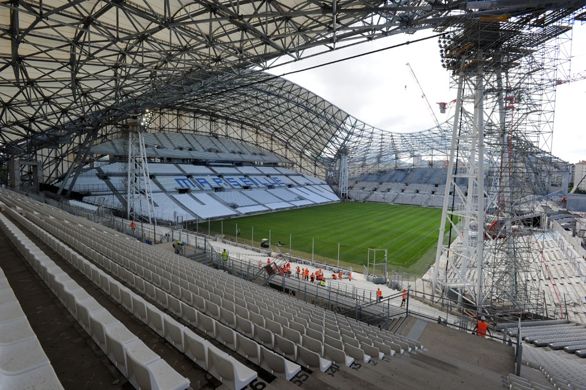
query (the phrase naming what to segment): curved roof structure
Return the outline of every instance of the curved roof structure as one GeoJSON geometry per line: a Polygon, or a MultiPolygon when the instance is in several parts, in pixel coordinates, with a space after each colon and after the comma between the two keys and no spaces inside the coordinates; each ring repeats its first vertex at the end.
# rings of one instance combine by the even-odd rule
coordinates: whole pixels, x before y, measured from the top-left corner
{"type": "MultiPolygon", "coordinates": [[[[284,154],[302,154],[314,160],[331,157],[343,146],[351,147],[350,139],[360,134],[369,134],[371,138],[388,137],[394,155],[426,144],[437,147],[436,139],[411,135],[384,135],[378,130],[364,124],[302,88],[278,78],[264,80],[265,74],[245,70],[256,66],[266,70],[276,62],[290,61],[393,34],[414,32],[420,29],[435,28],[442,31],[463,21],[498,15],[530,15],[527,20],[537,19],[545,12],[562,9],[569,13],[585,4],[583,0],[520,2],[498,1],[493,2],[344,0],[329,2],[306,0],[243,1],[179,0],[151,1],[144,0],[88,1],[55,0],[36,3],[19,1],[0,3],[0,23],[4,26],[0,43],[0,128],[0,159],[16,156],[43,160],[47,179],[55,179],[98,138],[109,136],[127,117],[139,115],[147,109],[159,110],[167,124],[175,121],[180,129],[182,112],[192,118],[199,114],[210,117],[212,121],[225,120],[267,135],[256,140],[277,139],[283,143],[284,154]]],[[[432,130],[430,134],[444,140],[442,133],[432,130]]]]}

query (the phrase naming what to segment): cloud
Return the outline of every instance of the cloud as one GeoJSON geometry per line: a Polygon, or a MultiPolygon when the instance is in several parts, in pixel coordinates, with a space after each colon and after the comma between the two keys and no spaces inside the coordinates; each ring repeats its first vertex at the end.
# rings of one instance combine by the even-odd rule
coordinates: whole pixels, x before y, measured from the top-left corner
{"type": "MultiPolygon", "coordinates": [[[[366,123],[393,132],[410,132],[424,130],[434,126],[434,121],[417,84],[405,64],[410,63],[439,121],[447,120],[448,115],[439,113],[437,102],[449,102],[455,98],[455,88],[451,88],[451,80],[449,72],[441,67],[437,38],[433,38],[423,42],[392,49],[327,66],[286,76],[290,80],[308,89],[366,123]]],[[[572,162],[586,158],[586,141],[580,131],[584,132],[581,113],[586,95],[584,81],[561,86],[558,91],[553,151],[557,156],[572,162]]],[[[431,32],[421,32],[411,36],[402,35],[382,39],[333,52],[273,69],[272,73],[278,75],[290,71],[390,46],[402,42],[428,36],[431,32]]],[[[572,72],[586,71],[586,26],[576,25],[573,33],[572,72]]]]}

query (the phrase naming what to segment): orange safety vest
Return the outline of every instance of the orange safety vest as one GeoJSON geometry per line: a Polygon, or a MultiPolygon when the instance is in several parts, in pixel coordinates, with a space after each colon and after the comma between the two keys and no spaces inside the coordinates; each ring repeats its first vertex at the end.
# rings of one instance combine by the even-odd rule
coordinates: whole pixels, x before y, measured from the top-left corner
{"type": "Polygon", "coordinates": [[[477,335],[482,337],[486,336],[486,335],[488,328],[488,323],[484,321],[480,320],[477,324],[477,335]]]}
{"type": "Polygon", "coordinates": [[[408,294],[406,289],[403,289],[402,294],[402,299],[405,300],[407,299],[407,294],[408,294]]]}
{"type": "Polygon", "coordinates": [[[382,297],[382,291],[379,289],[378,288],[376,293],[377,297],[380,297],[378,298],[382,297]]]}

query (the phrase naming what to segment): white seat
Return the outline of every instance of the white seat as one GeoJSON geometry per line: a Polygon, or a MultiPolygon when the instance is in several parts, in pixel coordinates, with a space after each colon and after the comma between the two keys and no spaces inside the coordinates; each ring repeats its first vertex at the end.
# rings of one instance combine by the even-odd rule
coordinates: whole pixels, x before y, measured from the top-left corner
{"type": "Polygon", "coordinates": [[[92,338],[98,345],[103,351],[107,353],[107,341],[106,330],[108,327],[119,326],[120,322],[108,311],[105,309],[97,310],[90,313],[90,334],[92,338]]]}
{"type": "Polygon", "coordinates": [[[291,380],[302,369],[299,365],[290,361],[275,353],[261,346],[261,366],[274,375],[278,376],[286,380],[291,380]]]}
{"type": "Polygon", "coordinates": [[[345,343],[344,346],[344,352],[348,355],[357,360],[362,362],[367,363],[371,360],[371,357],[367,354],[365,354],[363,350],[355,346],[345,343]]]}
{"type": "Polygon", "coordinates": [[[168,307],[171,312],[179,317],[181,317],[182,313],[182,309],[180,301],[172,295],[168,295],[168,307]]]}
{"type": "Polygon", "coordinates": [[[355,359],[345,354],[345,352],[341,350],[326,344],[324,347],[324,357],[333,361],[339,364],[345,365],[349,367],[354,361],[355,359]]]}
{"type": "MultiPolygon", "coordinates": [[[[148,319],[147,306],[147,302],[141,297],[130,292],[128,292],[130,299],[130,307],[132,307],[132,313],[139,319],[144,323],[147,323],[148,319]]],[[[126,293],[123,290],[123,300],[126,293]]]]}
{"type": "Polygon", "coordinates": [[[184,341],[184,351],[187,356],[203,369],[207,371],[208,361],[208,350],[209,342],[199,336],[190,330],[186,328],[183,329],[184,341]]]}
{"type": "Polygon", "coordinates": [[[249,337],[253,337],[253,326],[252,322],[238,315],[236,315],[236,329],[240,332],[244,334],[249,337]]]}
{"type": "Polygon", "coordinates": [[[199,313],[198,316],[198,325],[197,323],[198,328],[202,331],[207,335],[211,337],[215,337],[216,335],[216,329],[215,327],[216,321],[212,318],[202,313],[199,313]]]}
{"type": "Polygon", "coordinates": [[[317,353],[309,349],[299,345],[297,346],[298,354],[297,361],[304,366],[312,369],[319,368],[320,372],[325,372],[332,364],[331,360],[324,359],[317,353]]]}
{"type": "Polygon", "coordinates": [[[260,352],[260,348],[259,344],[255,341],[248,338],[237,332],[236,337],[237,347],[237,351],[239,354],[255,364],[260,365],[260,358],[261,360],[260,352]]]}
{"type": "Polygon", "coordinates": [[[180,324],[169,316],[165,315],[164,318],[164,338],[168,341],[180,351],[184,353],[184,340],[183,336],[185,327],[180,324]]]}
{"type": "Polygon", "coordinates": [[[147,303],[146,307],[147,311],[148,323],[147,321],[148,326],[161,336],[164,337],[165,332],[164,329],[164,323],[163,318],[164,314],[157,308],[151,304],[147,303]]]}
{"type": "Polygon", "coordinates": [[[179,390],[188,389],[190,382],[179,374],[170,366],[142,342],[136,342],[127,349],[128,371],[129,382],[139,389],[152,390],[166,389],[173,390],[179,390]]]}
{"type": "Polygon", "coordinates": [[[229,348],[236,351],[236,336],[234,330],[222,324],[223,323],[216,322],[216,326],[217,334],[216,339],[229,348]]]}
{"type": "Polygon", "coordinates": [[[293,361],[297,361],[297,355],[296,344],[293,342],[277,334],[274,335],[275,341],[275,351],[279,352],[285,356],[289,359],[293,361]]]}
{"type": "Polygon", "coordinates": [[[181,302],[182,317],[185,321],[191,325],[196,326],[197,326],[197,311],[192,307],[188,305],[183,302],[181,302]]]}
{"type": "Polygon", "coordinates": [[[273,348],[274,342],[274,337],[272,332],[260,326],[254,326],[254,330],[253,331],[254,335],[254,339],[258,341],[271,348],[273,348]]]}
{"type": "Polygon", "coordinates": [[[251,382],[257,378],[257,373],[235,360],[235,359],[224,353],[215,347],[211,346],[209,348],[209,361],[208,370],[212,375],[218,379],[228,388],[239,390],[247,386],[251,382]]]}
{"type": "Polygon", "coordinates": [[[126,354],[126,349],[133,343],[138,342],[138,338],[122,325],[117,327],[107,328],[106,331],[108,350],[108,356],[109,358],[123,374],[124,376],[128,376],[128,372],[126,354]]]}

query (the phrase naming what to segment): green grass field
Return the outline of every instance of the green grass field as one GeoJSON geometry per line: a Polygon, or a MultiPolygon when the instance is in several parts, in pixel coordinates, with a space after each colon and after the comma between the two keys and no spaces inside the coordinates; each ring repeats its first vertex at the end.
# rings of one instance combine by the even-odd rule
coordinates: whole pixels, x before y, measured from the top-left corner
{"type": "MultiPolygon", "coordinates": [[[[258,247],[262,238],[269,238],[269,228],[274,251],[278,251],[277,242],[285,244],[279,249],[283,252],[289,252],[289,239],[291,233],[293,253],[311,259],[313,238],[315,258],[332,263],[337,262],[338,244],[340,242],[340,262],[346,265],[361,265],[367,262],[368,248],[377,248],[388,249],[389,264],[394,268],[414,273],[424,273],[435,254],[441,210],[414,206],[347,202],[240,218],[212,222],[210,227],[211,231],[218,234],[222,232],[228,238],[234,240],[237,224],[239,232],[238,240],[258,247]]],[[[207,222],[199,225],[201,232],[208,229],[207,222]]]]}

